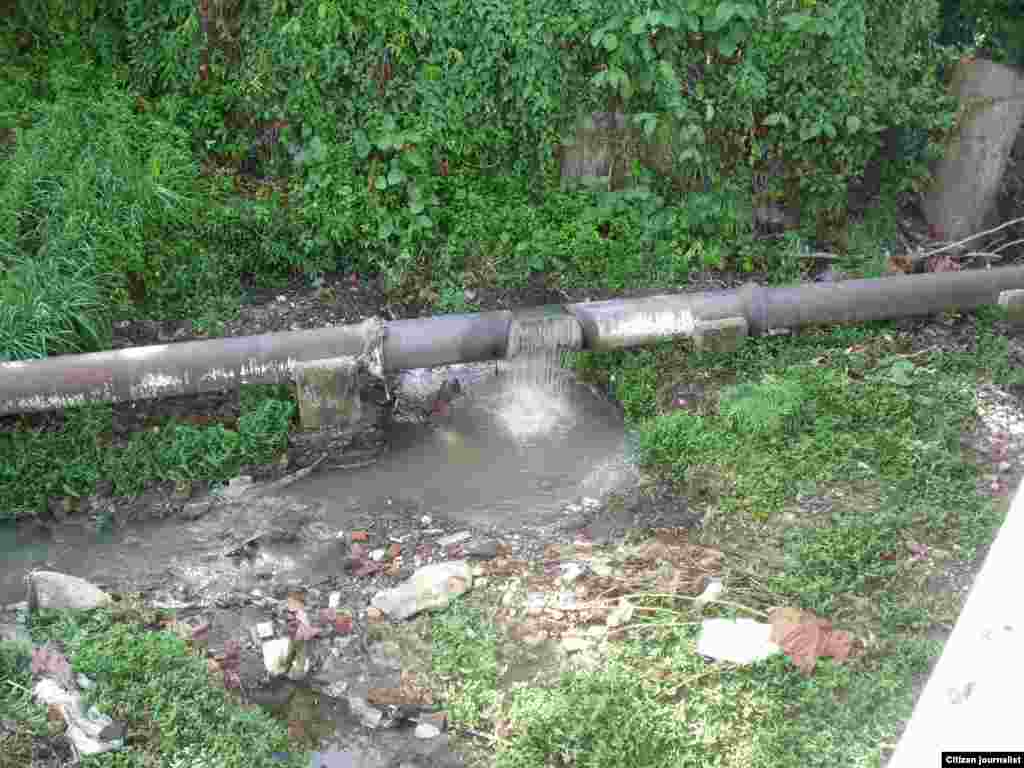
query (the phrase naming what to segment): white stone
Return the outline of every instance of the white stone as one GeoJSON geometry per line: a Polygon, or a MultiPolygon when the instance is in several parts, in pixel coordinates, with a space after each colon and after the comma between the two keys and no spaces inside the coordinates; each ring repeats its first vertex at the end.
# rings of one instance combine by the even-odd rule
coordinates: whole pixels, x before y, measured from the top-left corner
{"type": "Polygon", "coordinates": [[[421,723],[416,726],[414,733],[417,739],[430,739],[435,738],[440,735],[441,731],[435,726],[429,723],[421,723]]]}
{"type": "Polygon", "coordinates": [[[84,579],[56,572],[44,571],[35,571],[29,575],[28,604],[32,609],[57,609],[88,610],[109,604],[112,598],[102,590],[84,579]]]}
{"type": "Polygon", "coordinates": [[[395,588],[379,592],[370,602],[373,606],[392,618],[402,620],[422,611],[447,607],[452,598],[462,594],[472,588],[473,578],[469,565],[464,561],[449,561],[425,566],[416,571],[410,579],[395,588]]]}
{"type": "Polygon", "coordinates": [[[580,577],[583,573],[583,569],[581,565],[575,562],[571,562],[560,565],[562,582],[570,584],[580,577]]]}
{"type": "Polygon", "coordinates": [[[371,559],[378,562],[382,560],[387,552],[383,549],[377,549],[372,551],[370,555],[371,559]]]}
{"type": "Polygon", "coordinates": [[[336,609],[340,607],[341,601],[341,592],[332,592],[329,596],[328,600],[328,604],[329,608],[336,609]]]}
{"type": "Polygon", "coordinates": [[[562,639],[561,644],[564,650],[571,653],[585,650],[591,648],[591,642],[589,639],[580,637],[567,637],[562,639]]]}

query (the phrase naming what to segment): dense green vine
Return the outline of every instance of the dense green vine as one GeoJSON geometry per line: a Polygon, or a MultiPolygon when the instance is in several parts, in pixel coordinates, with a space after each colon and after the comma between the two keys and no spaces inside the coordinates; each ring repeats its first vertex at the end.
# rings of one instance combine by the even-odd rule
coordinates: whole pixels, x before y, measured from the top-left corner
{"type": "Polygon", "coordinates": [[[471,4],[448,0],[354,0],[144,0],[71,2],[29,3],[19,22],[39,36],[78,35],[103,60],[116,62],[162,117],[187,130],[196,152],[238,164],[263,126],[283,125],[273,167],[291,179],[289,216],[297,223],[299,253],[288,258],[310,271],[346,265],[383,271],[395,285],[419,271],[450,282],[480,261],[504,263],[506,277],[557,266],[569,276],[600,273],[619,236],[641,241],[643,253],[629,256],[635,274],[686,274],[696,236],[691,208],[709,193],[729,210],[749,192],[751,177],[772,163],[773,194],[801,205],[811,226],[821,214],[842,221],[848,185],[876,152],[883,129],[899,126],[940,139],[952,116],[927,45],[938,26],[938,5],[910,0],[884,4],[867,0],[578,0],[554,6],[541,0],[484,0],[471,4]],[[634,163],[627,169],[641,184],[628,193],[610,179],[602,191],[559,192],[558,155],[580,115],[596,111],[624,112],[638,141],[656,144],[666,162],[634,163]],[[509,220],[530,222],[530,228],[510,235],[518,245],[505,257],[509,220]],[[461,219],[470,208],[479,219],[471,228],[461,219]]]}

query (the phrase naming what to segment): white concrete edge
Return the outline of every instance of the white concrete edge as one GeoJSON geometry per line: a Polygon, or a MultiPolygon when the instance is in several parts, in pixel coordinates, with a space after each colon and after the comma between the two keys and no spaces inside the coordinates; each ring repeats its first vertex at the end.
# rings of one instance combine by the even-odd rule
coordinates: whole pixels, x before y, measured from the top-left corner
{"type": "Polygon", "coordinates": [[[1023,482],[1017,491],[1004,522],[969,593],[968,598],[887,768],[928,768],[941,765],[942,751],[987,751],[1024,750],[1024,731],[1022,727],[1020,702],[1024,686],[1024,486],[1023,482]]]}

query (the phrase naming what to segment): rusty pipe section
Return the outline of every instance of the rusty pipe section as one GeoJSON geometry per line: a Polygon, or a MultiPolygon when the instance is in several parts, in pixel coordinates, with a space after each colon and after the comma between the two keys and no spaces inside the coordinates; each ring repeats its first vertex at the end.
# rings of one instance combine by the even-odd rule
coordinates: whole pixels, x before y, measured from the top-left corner
{"type": "MultiPolygon", "coordinates": [[[[475,314],[457,314],[382,323],[371,321],[348,326],[161,345],[29,361],[0,363],[0,414],[54,410],[89,402],[120,402],[222,390],[244,383],[278,383],[290,380],[295,363],[341,356],[368,359],[377,374],[456,363],[480,362],[505,358],[515,311],[498,311],[475,314]]],[[[762,288],[751,284],[737,291],[671,295],[572,304],[558,310],[572,315],[580,325],[583,349],[610,351],[693,335],[699,322],[744,317],[751,333],[821,324],[839,324],[931,314],[947,309],[966,310],[997,303],[1001,291],[1024,289],[1024,267],[1005,267],[996,269],[848,281],[783,288],[762,288]]]]}
{"type": "Polygon", "coordinates": [[[794,287],[764,288],[751,283],[738,290],[573,304],[566,307],[582,324],[585,350],[610,350],[645,345],[678,337],[693,336],[697,323],[736,317],[744,317],[753,336],[775,329],[852,323],[926,315],[951,309],[968,310],[998,303],[999,293],[1024,286],[1024,267],[990,269],[820,283],[794,287]]]}

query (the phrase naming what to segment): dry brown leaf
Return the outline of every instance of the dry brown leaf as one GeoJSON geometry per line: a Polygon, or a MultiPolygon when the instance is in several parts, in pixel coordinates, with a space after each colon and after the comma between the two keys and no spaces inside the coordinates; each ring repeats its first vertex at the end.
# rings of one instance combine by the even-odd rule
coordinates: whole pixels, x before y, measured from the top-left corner
{"type": "Polygon", "coordinates": [[[770,615],[772,628],[770,640],[778,645],[804,674],[811,674],[819,657],[833,657],[838,662],[843,663],[849,656],[852,639],[847,632],[834,630],[830,622],[798,609],[786,607],[777,609],[770,615]]]}

